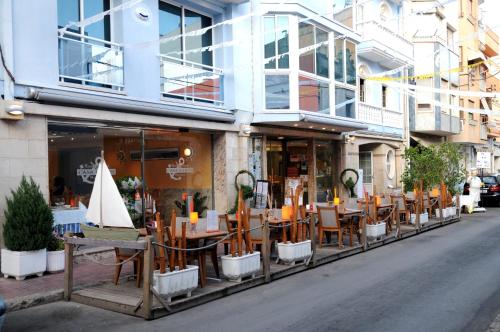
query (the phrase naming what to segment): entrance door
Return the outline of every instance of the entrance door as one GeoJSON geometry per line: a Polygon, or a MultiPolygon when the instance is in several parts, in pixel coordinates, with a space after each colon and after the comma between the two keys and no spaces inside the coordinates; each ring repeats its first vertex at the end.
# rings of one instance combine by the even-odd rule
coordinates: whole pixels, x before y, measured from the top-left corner
{"type": "Polygon", "coordinates": [[[282,207],[285,197],[290,194],[285,192],[287,187],[286,182],[287,179],[295,179],[302,178],[304,189],[303,198],[304,202],[308,202],[308,164],[307,160],[308,144],[306,140],[290,139],[282,139],[268,138],[266,147],[267,159],[267,170],[268,180],[271,184],[271,188],[273,200],[273,206],[282,207]]]}
{"type": "Polygon", "coordinates": [[[372,152],[370,151],[360,151],[359,154],[359,165],[361,170],[362,168],[363,172],[363,184],[366,191],[371,195],[373,194],[373,169],[372,167],[373,163],[373,159],[372,152]]]}

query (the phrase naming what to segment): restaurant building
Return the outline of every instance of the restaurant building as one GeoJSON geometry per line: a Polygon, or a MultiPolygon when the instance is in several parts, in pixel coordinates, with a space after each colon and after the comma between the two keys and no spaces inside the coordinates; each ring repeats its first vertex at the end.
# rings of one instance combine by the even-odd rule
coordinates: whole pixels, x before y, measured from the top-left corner
{"type": "MultiPolygon", "coordinates": [[[[327,189],[341,188],[337,175],[349,165],[348,132],[369,129],[359,118],[357,107],[357,45],[361,39],[354,31],[354,7],[350,1],[281,3],[266,1],[235,1],[213,0],[175,2],[158,0],[130,1],[45,0],[41,1],[3,0],[0,37],[6,70],[0,71],[1,106],[0,139],[3,143],[0,149],[0,198],[18,186],[22,174],[34,177],[48,201],[54,204],[62,188],[68,204],[68,197],[77,197],[85,204],[89,197],[99,160],[103,155],[119,185],[125,180],[139,179],[141,186],[128,188],[132,200],[139,199],[144,208],[146,196],[154,198],[157,210],[167,215],[185,195],[206,197],[205,206],[224,212],[233,207],[235,196],[234,178],[240,170],[249,170],[257,180],[269,181],[272,194],[278,205],[284,202],[288,179],[301,179],[306,189],[306,202],[325,201],[327,189]],[[95,16],[109,11],[109,15],[95,16]]],[[[0,210],[4,209],[6,201],[1,198],[0,210]]]]}

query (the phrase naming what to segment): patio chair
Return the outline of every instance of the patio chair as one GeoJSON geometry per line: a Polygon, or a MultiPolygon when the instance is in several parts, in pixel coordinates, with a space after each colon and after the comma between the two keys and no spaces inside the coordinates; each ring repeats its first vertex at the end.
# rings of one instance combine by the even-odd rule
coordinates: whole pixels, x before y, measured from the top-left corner
{"type": "Polygon", "coordinates": [[[400,220],[401,220],[401,216],[404,216],[404,220],[408,223],[410,219],[410,211],[407,204],[406,204],[404,196],[400,195],[391,195],[390,198],[392,204],[397,204],[398,208],[398,212],[400,220]]]}
{"type": "MultiPolygon", "coordinates": [[[[115,263],[120,265],[115,266],[114,280],[114,284],[117,285],[119,281],[119,277],[122,269],[123,264],[120,264],[129,259],[137,253],[137,250],[133,249],[119,248],[114,248],[115,252],[115,263]]],[[[134,275],[136,275],[136,284],[138,288],[141,286],[141,282],[143,266],[143,253],[140,253],[132,259],[134,267],[134,275]]]]}
{"type": "Polygon", "coordinates": [[[431,200],[429,192],[424,192],[423,195],[423,211],[421,212],[427,212],[428,214],[428,215],[429,220],[432,216],[432,207],[431,200]]]}
{"type": "Polygon", "coordinates": [[[319,247],[322,247],[323,236],[324,232],[337,233],[339,248],[343,248],[343,240],[342,233],[343,231],[340,218],[339,219],[338,206],[330,207],[324,207],[318,206],[318,225],[319,243],[319,247]]]}
{"type": "MultiPolygon", "coordinates": [[[[356,234],[359,243],[361,243],[361,236],[360,232],[361,226],[361,221],[362,222],[358,216],[350,217],[345,220],[340,220],[347,226],[344,229],[344,234],[349,235],[349,246],[352,246],[353,241],[352,240],[353,235],[356,234]]],[[[358,209],[358,204],[356,198],[348,198],[340,204],[344,206],[342,207],[348,209],[354,209],[352,210],[358,209]]]]}
{"type": "Polygon", "coordinates": [[[264,209],[253,209],[249,208],[248,211],[250,232],[252,245],[256,245],[256,250],[262,252],[261,248],[263,241],[263,232],[261,227],[264,223],[264,220],[266,212],[264,209]]]}

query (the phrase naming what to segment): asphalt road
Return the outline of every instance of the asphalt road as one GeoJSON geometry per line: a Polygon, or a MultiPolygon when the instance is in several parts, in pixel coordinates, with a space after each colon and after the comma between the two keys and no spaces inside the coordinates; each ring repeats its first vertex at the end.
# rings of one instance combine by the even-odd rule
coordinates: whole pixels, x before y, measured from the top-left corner
{"type": "Polygon", "coordinates": [[[467,216],[461,222],[311,270],[167,317],[150,322],[73,303],[61,302],[32,308],[7,315],[4,331],[160,331],[327,331],[485,331],[500,311],[500,209],[489,208],[486,214],[467,216]]]}

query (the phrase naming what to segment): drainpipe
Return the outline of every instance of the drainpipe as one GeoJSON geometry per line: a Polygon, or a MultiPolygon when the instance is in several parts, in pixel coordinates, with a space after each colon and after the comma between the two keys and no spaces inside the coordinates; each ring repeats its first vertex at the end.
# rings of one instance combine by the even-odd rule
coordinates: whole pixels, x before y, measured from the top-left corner
{"type": "Polygon", "coordinates": [[[5,100],[10,100],[14,99],[14,82],[5,68],[6,66],[12,74],[14,66],[13,48],[12,15],[12,4],[13,0],[2,0],[0,7],[0,43],[2,48],[4,63],[0,65],[3,73],[4,87],[3,95],[5,100]]]}

